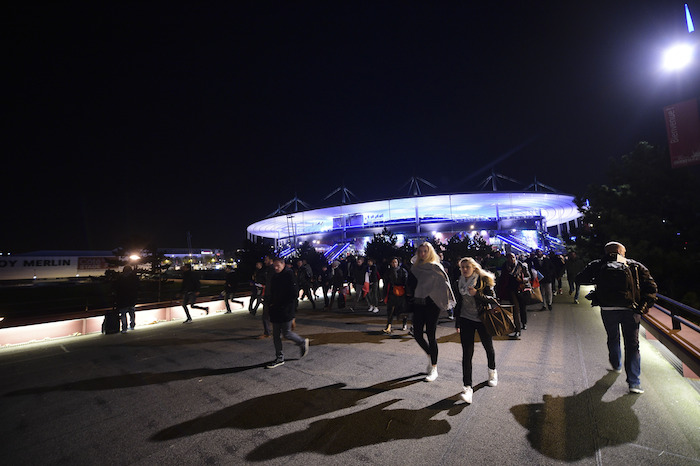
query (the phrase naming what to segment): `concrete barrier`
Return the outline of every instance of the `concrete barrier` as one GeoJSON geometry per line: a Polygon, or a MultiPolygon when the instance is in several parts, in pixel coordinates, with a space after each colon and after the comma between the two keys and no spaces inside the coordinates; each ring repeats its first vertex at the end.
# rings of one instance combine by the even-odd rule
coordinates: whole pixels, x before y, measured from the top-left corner
{"type": "MultiPolygon", "coordinates": [[[[0,346],[4,346],[43,341],[52,339],[91,334],[102,332],[103,315],[87,317],[9,327],[0,329],[0,346]]],[[[186,319],[182,306],[176,305],[161,308],[136,310],[136,328],[163,322],[186,319]]],[[[209,316],[202,310],[194,309],[190,311],[194,319],[209,317],[216,314],[226,311],[224,300],[217,300],[197,302],[198,304],[209,307],[209,316]]],[[[250,297],[236,297],[236,300],[244,303],[242,308],[240,304],[231,303],[232,312],[247,311],[250,297]]]]}

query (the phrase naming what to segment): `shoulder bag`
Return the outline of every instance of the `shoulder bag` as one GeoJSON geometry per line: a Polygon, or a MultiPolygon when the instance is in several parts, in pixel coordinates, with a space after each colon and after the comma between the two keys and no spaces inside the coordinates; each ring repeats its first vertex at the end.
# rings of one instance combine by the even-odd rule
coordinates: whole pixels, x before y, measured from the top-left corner
{"type": "Polygon", "coordinates": [[[514,332],[515,332],[515,325],[513,321],[513,317],[511,311],[497,303],[492,308],[481,313],[479,317],[484,324],[489,335],[494,336],[505,336],[514,332]]]}

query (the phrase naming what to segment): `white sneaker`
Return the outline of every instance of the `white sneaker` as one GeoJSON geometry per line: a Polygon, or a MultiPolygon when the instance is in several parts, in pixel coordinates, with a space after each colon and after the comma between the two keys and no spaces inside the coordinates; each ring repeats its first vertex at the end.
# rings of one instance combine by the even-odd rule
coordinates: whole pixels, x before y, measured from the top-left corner
{"type": "Polygon", "coordinates": [[[471,386],[465,386],[464,388],[463,386],[463,391],[460,395],[460,398],[465,402],[469,404],[472,404],[473,390],[471,386]]]}
{"type": "Polygon", "coordinates": [[[431,370],[429,374],[426,376],[425,381],[430,382],[431,382],[437,379],[438,375],[437,368],[437,366],[431,366],[431,370]]]}
{"type": "Polygon", "coordinates": [[[496,369],[492,370],[490,369],[488,370],[489,376],[488,385],[492,387],[493,387],[497,386],[498,380],[497,370],[496,369]]]}
{"type": "Polygon", "coordinates": [[[377,312],[378,314],[379,310],[377,307],[373,307],[372,311],[371,312],[376,314],[377,312]]]}

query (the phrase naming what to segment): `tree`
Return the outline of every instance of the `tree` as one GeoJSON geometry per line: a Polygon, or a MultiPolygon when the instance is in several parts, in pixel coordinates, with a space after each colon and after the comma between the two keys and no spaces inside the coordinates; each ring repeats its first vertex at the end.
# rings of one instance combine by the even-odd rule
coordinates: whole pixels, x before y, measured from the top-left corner
{"type": "Polygon", "coordinates": [[[694,168],[671,169],[667,152],[641,141],[632,152],[609,162],[607,175],[609,184],[589,186],[585,196],[576,200],[583,217],[582,225],[576,232],[576,249],[580,256],[590,259],[601,257],[604,244],[610,241],[618,241],[626,245],[628,256],[646,264],[659,284],[661,293],[697,308],[700,304],[696,292],[696,272],[700,264],[700,198],[698,171],[694,168]]]}
{"type": "Polygon", "coordinates": [[[365,247],[365,255],[374,259],[376,264],[381,264],[384,260],[388,260],[392,257],[398,255],[398,249],[396,245],[397,241],[397,236],[385,227],[380,233],[374,234],[373,238],[365,247]]]}
{"type": "Polygon", "coordinates": [[[482,258],[492,251],[492,249],[480,235],[476,235],[472,238],[466,235],[462,239],[457,235],[453,235],[448,241],[444,248],[444,258],[454,265],[456,265],[460,259],[467,257],[482,258]]]}
{"type": "Polygon", "coordinates": [[[262,262],[265,255],[273,253],[273,247],[259,239],[254,243],[247,238],[242,249],[238,251],[237,256],[240,261],[238,267],[238,280],[249,280],[255,269],[256,262],[262,262]]]}

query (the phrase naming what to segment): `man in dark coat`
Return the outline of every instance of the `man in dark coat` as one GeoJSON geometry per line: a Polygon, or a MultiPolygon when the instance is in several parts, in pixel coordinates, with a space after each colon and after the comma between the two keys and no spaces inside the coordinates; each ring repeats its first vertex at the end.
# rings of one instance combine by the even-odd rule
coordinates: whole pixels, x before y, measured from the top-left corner
{"type": "Polygon", "coordinates": [[[299,357],[303,358],[308,352],[309,340],[302,338],[292,331],[292,325],[295,315],[297,304],[298,288],[293,271],[286,268],[284,260],[276,257],[273,262],[274,274],[270,281],[270,293],[269,314],[272,325],[273,338],[276,356],[275,360],[265,367],[274,368],[284,364],[284,357],[281,336],[297,344],[301,352],[299,357]]]}

